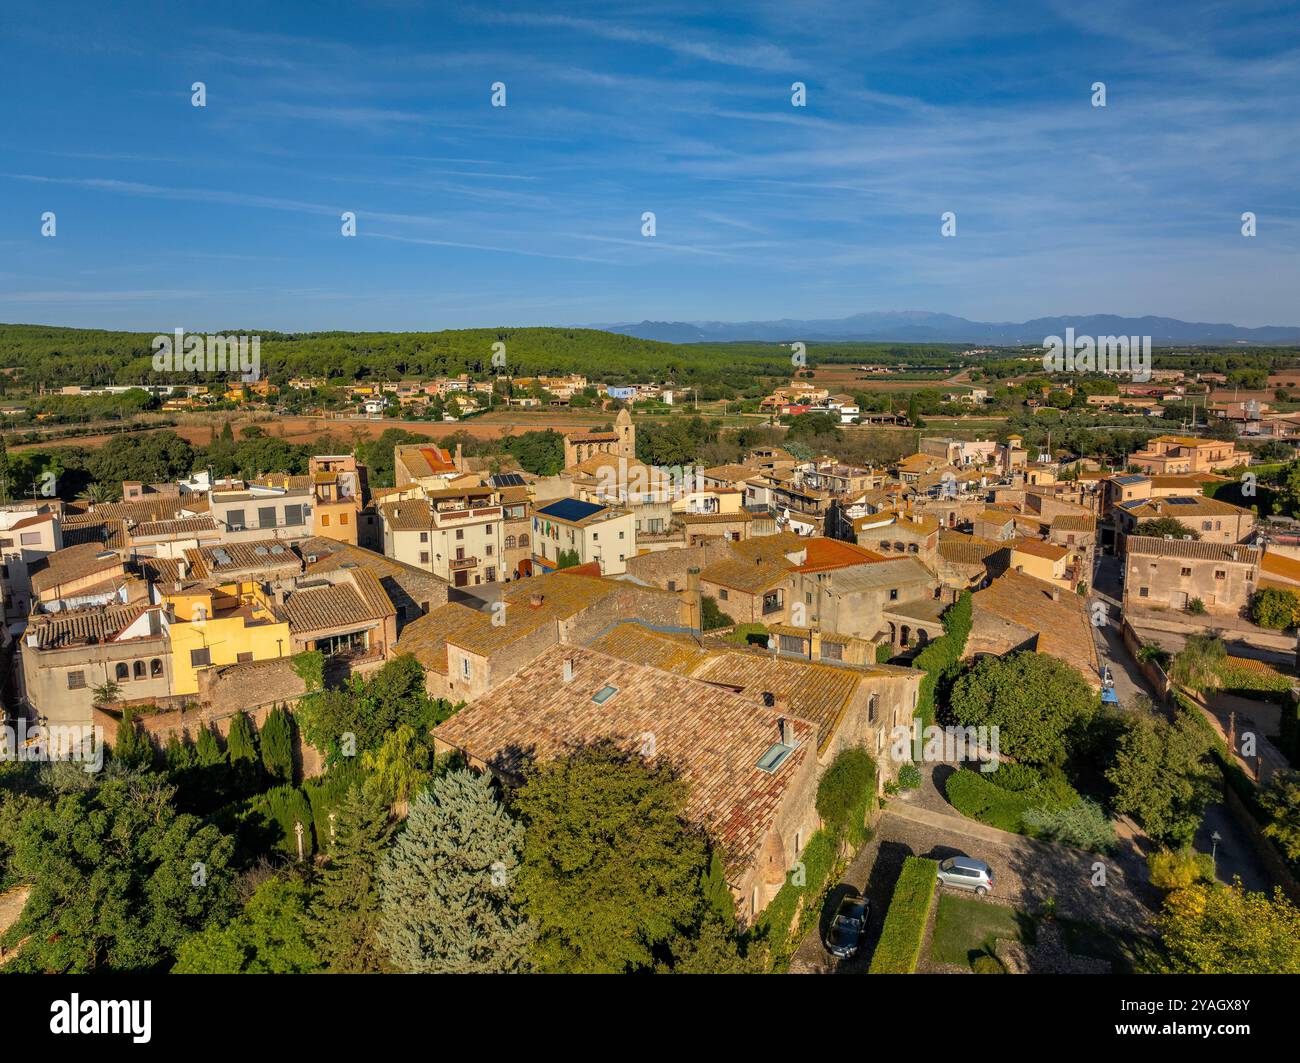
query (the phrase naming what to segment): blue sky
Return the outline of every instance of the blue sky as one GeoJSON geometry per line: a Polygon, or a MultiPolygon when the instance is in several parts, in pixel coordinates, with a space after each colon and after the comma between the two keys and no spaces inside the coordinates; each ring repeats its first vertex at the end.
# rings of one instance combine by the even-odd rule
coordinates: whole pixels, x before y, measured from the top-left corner
{"type": "Polygon", "coordinates": [[[848,3],[799,0],[726,6],[728,14],[700,15],[700,3],[618,4],[221,3],[4,3],[0,7],[0,321],[148,329],[391,329],[632,321],[841,316],[867,310],[926,309],[990,321],[1085,313],[1154,314],[1248,325],[1300,324],[1300,9],[1279,3],[848,3]],[[339,214],[357,213],[358,237],[341,237],[339,214]],[[1258,237],[1240,235],[1242,211],[1258,214],[1258,237]],[[940,237],[942,212],[957,213],[957,237],[940,237]],[[192,82],[206,82],[207,108],[190,106],[192,82]],[[41,238],[42,212],[57,213],[57,237],[41,238]],[[807,83],[808,106],[790,106],[793,81],[807,83]],[[506,83],[507,107],[490,107],[490,85],[506,83]],[[1106,82],[1107,107],[1091,106],[1092,82],[1106,82]],[[657,236],[641,237],[642,212],[656,213],[657,236]]]}

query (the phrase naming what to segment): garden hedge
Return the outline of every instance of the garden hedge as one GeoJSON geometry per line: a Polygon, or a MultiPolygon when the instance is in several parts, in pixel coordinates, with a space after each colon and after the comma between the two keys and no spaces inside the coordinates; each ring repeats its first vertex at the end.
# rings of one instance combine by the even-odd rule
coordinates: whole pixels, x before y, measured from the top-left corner
{"type": "Polygon", "coordinates": [[[972,625],[971,593],[965,590],[955,603],[944,612],[942,619],[945,634],[934,640],[913,659],[913,666],[924,670],[925,674],[920,684],[916,714],[924,728],[933,725],[935,718],[935,689],[942,675],[961,660],[972,625]]]}
{"type": "Polygon", "coordinates": [[[891,899],[880,939],[873,955],[869,970],[870,974],[913,974],[919,961],[931,905],[937,887],[937,861],[909,856],[905,860],[891,899]]]}
{"type": "Polygon", "coordinates": [[[1041,805],[1042,801],[1031,798],[1022,793],[1006,790],[991,781],[977,770],[957,770],[948,777],[945,786],[946,797],[956,810],[972,819],[1009,832],[1025,833],[1022,817],[1024,812],[1041,805]]]}

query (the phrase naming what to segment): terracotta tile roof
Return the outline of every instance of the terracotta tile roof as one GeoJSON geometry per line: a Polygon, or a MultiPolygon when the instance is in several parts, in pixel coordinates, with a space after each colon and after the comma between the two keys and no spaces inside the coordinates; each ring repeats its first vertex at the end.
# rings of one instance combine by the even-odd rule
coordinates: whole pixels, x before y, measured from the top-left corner
{"type": "Polygon", "coordinates": [[[147,605],[116,605],[32,616],[24,633],[24,640],[34,637],[39,649],[56,649],[85,644],[96,644],[111,641],[148,609],[147,605]]]}
{"type": "Polygon", "coordinates": [[[106,579],[111,572],[124,572],[124,563],[119,553],[100,543],[91,542],[64,548],[53,552],[31,565],[31,586],[38,594],[70,582],[79,580],[102,573],[106,579]]]}
{"type": "Polygon", "coordinates": [[[900,588],[930,581],[934,578],[918,558],[911,556],[884,558],[877,563],[841,569],[832,575],[834,591],[839,596],[858,592],[879,590],[883,588],[900,588]]]}
{"type": "Polygon", "coordinates": [[[823,537],[813,537],[804,541],[807,552],[805,561],[795,567],[796,571],[809,573],[832,570],[854,565],[878,562],[886,560],[883,555],[855,544],[823,537]]]}
{"type": "Polygon", "coordinates": [[[136,560],[141,572],[150,583],[173,584],[181,580],[181,562],[176,559],[152,557],[141,557],[136,560]]]}
{"type": "Polygon", "coordinates": [[[1067,514],[1053,517],[1050,522],[1050,526],[1053,531],[1059,530],[1069,532],[1094,532],[1096,528],[1096,518],[1090,515],[1081,515],[1067,514]]]}
{"type": "Polygon", "coordinates": [[[397,455],[410,472],[413,477],[417,479],[425,477],[453,475],[456,471],[454,461],[450,452],[442,449],[433,444],[414,444],[397,446],[397,455]]]}
{"type": "Polygon", "coordinates": [[[293,491],[297,491],[312,487],[313,482],[312,475],[305,474],[271,473],[256,478],[250,482],[262,486],[293,491]]]}
{"type": "Polygon", "coordinates": [[[650,667],[638,665],[587,649],[565,647],[548,653],[435,729],[434,736],[514,778],[526,775],[532,762],[546,761],[594,741],[607,740],[628,751],[642,751],[647,733],[654,736],[656,757],[673,765],[687,786],[686,815],[723,847],[732,870],[753,863],[805,758],[811,756],[817,729],[807,721],[793,720],[798,747],[772,773],[756,766],[780,736],[779,714],[756,699],[650,667]],[[575,662],[573,679],[566,683],[562,675],[565,657],[575,662]],[[606,686],[617,691],[600,705],[592,698],[606,686]]]}
{"type": "Polygon", "coordinates": [[[727,464],[704,469],[702,475],[707,478],[727,481],[733,483],[745,481],[754,475],[755,470],[751,467],[740,464],[727,464]]]}
{"type": "Polygon", "coordinates": [[[684,675],[688,675],[711,656],[693,638],[650,631],[634,620],[618,625],[590,644],[591,648],[634,664],[650,666],[684,675]]]}
{"type": "MultiPolygon", "coordinates": [[[[850,668],[781,656],[756,649],[729,649],[704,648],[690,636],[654,631],[634,621],[622,624],[590,644],[592,648],[638,665],[646,665],[731,688],[757,698],[767,694],[788,696],[791,713],[818,724],[819,750],[824,750],[833,738],[859,686],[873,677],[899,675],[920,677],[911,669],[875,665],[850,668]]],[[[775,624],[770,630],[810,638],[810,629],[775,624]]],[[[852,637],[823,632],[822,641],[849,643],[852,637]]]]}
{"type": "Polygon", "coordinates": [[[1243,563],[1259,565],[1261,552],[1256,548],[1235,544],[1224,544],[1182,539],[1167,539],[1149,536],[1129,536],[1124,540],[1127,553],[1147,556],[1170,557],[1243,563]]]}
{"type": "MultiPolygon", "coordinates": [[[[569,618],[624,588],[618,582],[561,570],[553,573],[507,584],[502,591],[503,612],[480,611],[458,603],[448,603],[408,623],[402,632],[397,644],[398,652],[412,652],[426,667],[446,673],[446,643],[451,643],[472,653],[488,655],[515,642],[543,625],[569,618]],[[493,624],[493,616],[501,616],[505,621],[493,624]],[[532,604],[533,595],[540,595],[540,603],[532,604]]],[[[643,588],[641,593],[653,593],[653,588],[643,588]]]]}
{"type": "Polygon", "coordinates": [[[955,564],[978,565],[986,564],[994,556],[1007,548],[1007,543],[951,531],[945,531],[940,534],[938,552],[943,559],[955,564]]]}
{"type": "Polygon", "coordinates": [[[353,565],[367,569],[381,578],[395,577],[399,579],[412,577],[432,585],[445,585],[445,581],[428,571],[365,548],[325,537],[312,536],[296,541],[295,545],[305,564],[304,571],[308,574],[318,574],[353,565]]]}
{"type": "Polygon", "coordinates": [[[198,580],[221,577],[232,572],[302,568],[302,562],[292,545],[278,540],[270,539],[219,544],[186,549],[184,553],[191,577],[198,580]],[[227,560],[218,560],[224,556],[227,560]]]}
{"type": "Polygon", "coordinates": [[[433,521],[428,501],[422,499],[408,499],[395,502],[383,503],[378,507],[385,524],[395,531],[427,531],[432,527],[433,521]]]}
{"type": "Polygon", "coordinates": [[[1211,497],[1198,496],[1166,496],[1119,503],[1119,508],[1139,521],[1160,517],[1171,516],[1177,518],[1184,516],[1225,516],[1236,517],[1250,513],[1250,511],[1211,497]]]}
{"type": "Polygon", "coordinates": [[[121,549],[126,546],[127,536],[125,524],[122,520],[81,522],[71,525],[64,523],[61,528],[62,539],[65,547],[94,543],[98,543],[109,549],[121,549]]]}
{"type": "Polygon", "coordinates": [[[790,532],[780,532],[772,535],[754,537],[731,545],[732,552],[752,562],[760,558],[783,564],[790,564],[785,555],[803,551],[809,539],[790,532]]]}
{"type": "Polygon", "coordinates": [[[866,525],[887,517],[893,517],[893,523],[884,527],[889,528],[903,528],[919,535],[927,536],[941,529],[940,519],[933,514],[925,513],[902,512],[895,510],[883,510],[865,518],[858,518],[866,525]]]}
{"type": "Polygon", "coordinates": [[[819,753],[824,751],[834,736],[854,695],[865,676],[854,671],[757,652],[738,650],[712,656],[691,673],[693,678],[738,689],[741,693],[760,701],[764,693],[787,695],[792,714],[817,724],[819,753]]]}
{"type": "Polygon", "coordinates": [[[34,514],[18,521],[9,527],[7,531],[12,532],[32,527],[38,524],[54,521],[55,516],[52,512],[34,514]]]}
{"type": "Polygon", "coordinates": [[[1036,650],[1056,657],[1076,667],[1093,686],[1098,684],[1097,657],[1090,623],[1084,601],[1079,595],[1063,591],[1044,581],[1013,571],[1009,571],[994,579],[987,588],[976,592],[972,597],[972,607],[978,612],[986,611],[1003,621],[1037,633],[1036,650]]]}
{"type": "Polygon", "coordinates": [[[203,532],[217,533],[217,526],[211,517],[205,516],[154,522],[143,522],[134,526],[131,530],[132,537],[177,536],[196,535],[203,532]]]}
{"type": "Polygon", "coordinates": [[[364,569],[351,570],[351,583],[344,582],[294,591],[290,593],[278,611],[289,623],[293,633],[318,631],[351,626],[379,620],[397,611],[375,575],[364,569]]]}
{"type": "Polygon", "coordinates": [[[1043,541],[1043,540],[1018,537],[1006,543],[1013,551],[1039,557],[1053,562],[1058,561],[1067,556],[1072,552],[1068,547],[1043,541]]]}
{"type": "Polygon", "coordinates": [[[169,495],[129,502],[95,503],[89,515],[98,520],[124,520],[132,524],[174,519],[184,506],[179,496],[169,495]]]}
{"type": "Polygon", "coordinates": [[[762,593],[785,582],[790,579],[790,566],[761,559],[755,562],[738,559],[723,559],[705,567],[699,575],[702,581],[752,594],[762,593]]]}
{"type": "Polygon", "coordinates": [[[986,509],[973,518],[973,521],[1003,525],[1014,521],[1021,515],[1013,511],[991,508],[986,509]]]}
{"type": "Polygon", "coordinates": [[[753,515],[742,509],[735,513],[682,513],[673,515],[673,519],[689,525],[700,524],[729,523],[738,522],[742,523],[752,521],[753,515]]]}

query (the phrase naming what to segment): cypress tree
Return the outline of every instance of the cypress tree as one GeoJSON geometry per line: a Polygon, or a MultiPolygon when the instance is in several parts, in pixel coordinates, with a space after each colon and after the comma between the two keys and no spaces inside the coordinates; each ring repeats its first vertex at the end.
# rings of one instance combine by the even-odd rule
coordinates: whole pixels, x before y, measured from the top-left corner
{"type": "Polygon", "coordinates": [[[706,909],[717,916],[724,927],[733,932],[736,926],[735,902],[726,880],[724,860],[721,850],[715,847],[711,853],[708,867],[701,876],[701,891],[706,909]]]}
{"type": "Polygon", "coordinates": [[[173,731],[168,741],[164,756],[168,772],[175,774],[182,773],[195,766],[197,759],[194,748],[173,731]]]}
{"type": "Polygon", "coordinates": [[[230,762],[235,765],[244,762],[256,762],[258,758],[256,738],[248,717],[243,712],[239,712],[233,717],[227,739],[227,751],[230,762]]]}
{"type": "Polygon", "coordinates": [[[211,767],[228,763],[226,753],[222,748],[216,735],[209,727],[205,726],[200,729],[196,742],[195,749],[197,764],[201,767],[211,767]]]}
{"type": "Polygon", "coordinates": [[[327,834],[319,840],[330,854],[312,902],[310,932],[318,954],[332,973],[377,973],[388,968],[386,953],[379,941],[380,902],[378,880],[379,867],[394,830],[388,808],[372,786],[352,785],[335,815],[333,840],[327,834]]]}
{"type": "Polygon", "coordinates": [[[129,707],[123,711],[112,753],[115,759],[136,770],[145,770],[152,766],[153,758],[153,748],[149,738],[136,726],[136,709],[129,707]]]}
{"type": "Polygon", "coordinates": [[[470,973],[513,972],[522,970],[533,930],[514,902],[514,890],[524,838],[523,826],[512,819],[495,797],[489,776],[463,769],[440,776],[414,799],[405,829],[386,856],[379,870],[382,909],[379,937],[395,966],[411,973],[470,973]]]}
{"type": "Polygon", "coordinates": [[[280,706],[276,706],[269,714],[261,730],[261,751],[263,765],[268,774],[280,782],[293,782],[293,747],[292,726],[289,714],[280,706]]]}

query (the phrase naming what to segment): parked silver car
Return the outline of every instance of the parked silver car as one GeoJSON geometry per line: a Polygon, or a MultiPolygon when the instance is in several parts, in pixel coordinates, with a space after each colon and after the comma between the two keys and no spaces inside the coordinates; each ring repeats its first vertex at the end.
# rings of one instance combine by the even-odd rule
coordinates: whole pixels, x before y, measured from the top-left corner
{"type": "Polygon", "coordinates": [[[986,895],[993,889],[995,882],[992,869],[984,862],[969,857],[959,856],[943,860],[938,866],[937,878],[941,884],[975,891],[980,896],[986,895]]]}

